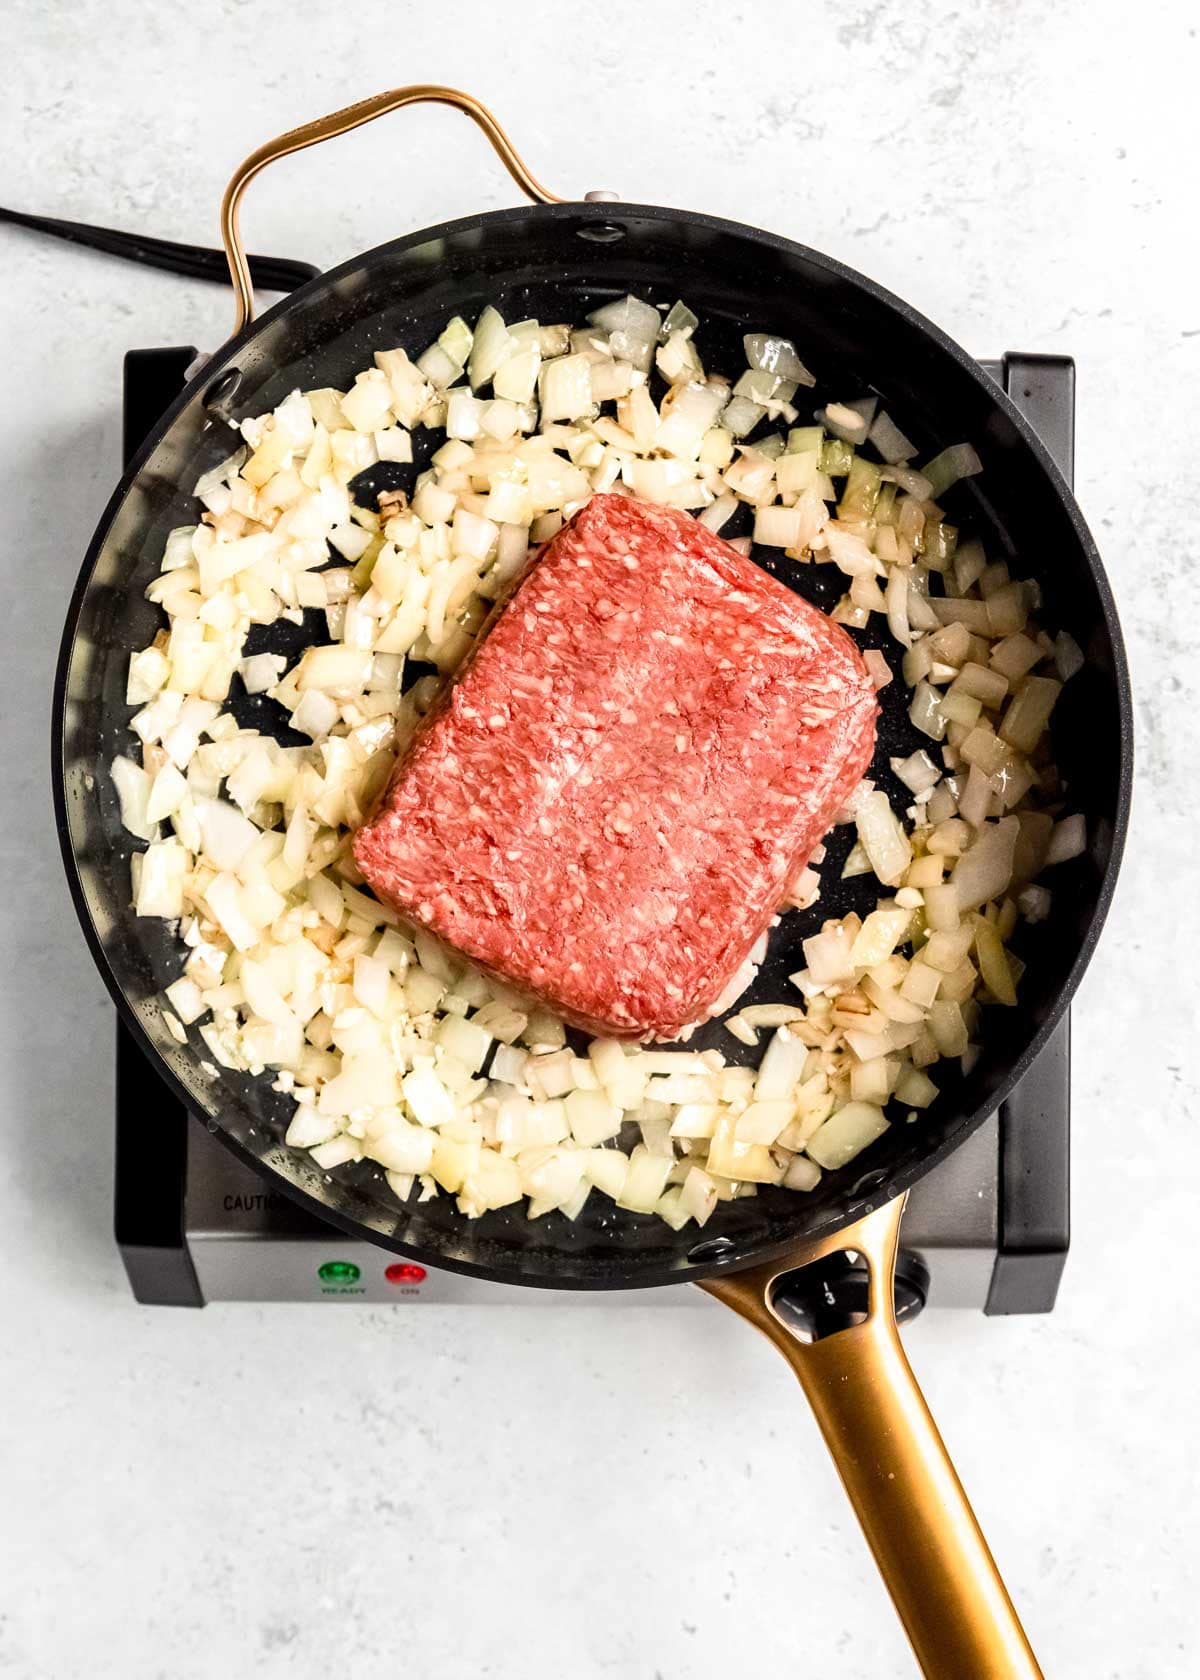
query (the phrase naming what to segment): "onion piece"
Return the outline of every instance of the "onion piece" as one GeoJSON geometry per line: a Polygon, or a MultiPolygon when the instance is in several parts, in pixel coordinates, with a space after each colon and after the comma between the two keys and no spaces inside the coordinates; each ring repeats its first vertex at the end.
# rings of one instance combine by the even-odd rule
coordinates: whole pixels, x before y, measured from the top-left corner
{"type": "Polygon", "coordinates": [[[890,633],[901,646],[907,648],[911,645],[913,637],[909,614],[909,585],[903,569],[896,565],[889,573],[885,595],[887,620],[890,633]]]}
{"type": "Polygon", "coordinates": [[[1084,666],[1084,656],[1077,642],[1065,631],[1060,631],[1055,641],[1055,666],[1059,678],[1064,684],[1084,666]]]}
{"type": "Polygon", "coordinates": [[[660,341],[664,342],[675,332],[681,333],[686,337],[690,337],[699,325],[699,319],[681,300],[677,300],[668,312],[659,331],[660,341]]]}
{"type": "Polygon", "coordinates": [[[1086,849],[1086,822],[1082,815],[1076,814],[1067,817],[1055,825],[1045,852],[1044,865],[1048,867],[1067,861],[1083,854],[1086,849]]]}
{"type": "Polygon", "coordinates": [[[877,692],[890,684],[893,679],[893,673],[883,653],[876,649],[868,649],[864,651],[863,658],[874,688],[877,692]]]}
{"type": "Polygon", "coordinates": [[[792,550],[801,546],[803,529],[803,515],[800,509],[775,506],[757,508],[752,539],[761,545],[792,550]]]}
{"type": "Polygon", "coordinates": [[[934,498],[940,497],[954,484],[962,479],[979,473],[982,469],[982,463],[974,448],[970,444],[962,443],[947,448],[922,468],[922,474],[929,484],[929,495],[934,498]]]}
{"type": "Polygon", "coordinates": [[[868,914],[854,940],[850,955],[852,969],[872,969],[885,962],[908,933],[912,922],[911,912],[903,908],[880,908],[868,914]]]}
{"type": "Polygon", "coordinates": [[[1045,888],[1039,885],[1030,885],[1022,890],[1017,897],[1017,907],[1022,918],[1032,925],[1042,922],[1049,916],[1051,907],[1051,893],[1045,888]]]}
{"type": "Polygon", "coordinates": [[[938,1088],[930,1078],[921,1069],[911,1068],[902,1074],[897,1082],[894,1094],[897,1101],[912,1109],[923,1109],[929,1106],[938,1095],[938,1088]]]}
{"type": "Polygon", "coordinates": [[[658,339],[663,322],[659,311],[631,294],[595,309],[587,318],[590,323],[609,333],[617,332],[629,334],[640,339],[647,339],[652,343],[658,339]]]}
{"type": "Polygon", "coordinates": [[[851,577],[873,576],[881,570],[878,562],[862,537],[830,520],[822,530],[822,540],[832,560],[842,572],[851,577]]]}
{"type": "Polygon", "coordinates": [[[854,974],[851,956],[855,933],[843,923],[826,922],[819,934],[806,939],[802,943],[809,974],[815,982],[822,985],[839,982],[854,974]]]}
{"type": "MultiPolygon", "coordinates": [[[[656,367],[672,387],[682,382],[696,382],[704,380],[704,370],[695,347],[689,337],[681,333],[673,333],[656,351],[654,357],[656,367]]],[[[610,344],[615,355],[625,355],[625,347],[619,335],[613,335],[610,344]]],[[[640,345],[635,344],[629,358],[639,365],[636,358],[640,345]]]]}
{"type": "Polygon", "coordinates": [[[592,404],[590,363],[584,355],[578,354],[555,359],[542,366],[539,381],[539,391],[542,415],[545,422],[576,419],[591,412],[592,404]]]}
{"type": "Polygon", "coordinates": [[[806,1192],[815,1188],[821,1177],[820,1169],[803,1155],[796,1154],[789,1163],[782,1182],[790,1190],[806,1192]]]}
{"type": "Polygon", "coordinates": [[[766,414],[766,407],[743,396],[736,396],[731,399],[722,412],[720,419],[721,425],[736,438],[742,438],[750,432],[766,414]]]}
{"type": "Polygon", "coordinates": [[[297,1103],[293,1117],[285,1135],[285,1142],[292,1147],[310,1149],[333,1140],[344,1130],[344,1117],[323,1113],[313,1103],[297,1103]]]}
{"type": "MultiPolygon", "coordinates": [[[[882,481],[894,483],[915,501],[922,502],[931,500],[932,488],[929,480],[909,466],[897,463],[886,465],[879,470],[882,481]]],[[[902,503],[898,505],[899,515],[903,518],[912,516],[906,512],[906,504],[902,503]]]]}
{"type": "Polygon", "coordinates": [[[402,1078],[401,1085],[405,1104],[419,1124],[432,1128],[444,1125],[453,1119],[455,1111],[453,1099],[433,1068],[426,1065],[417,1067],[402,1078]]]}
{"type": "MultiPolygon", "coordinates": [[[[782,403],[790,403],[795,395],[795,385],[789,380],[784,380],[776,373],[764,373],[758,368],[748,368],[733,388],[733,396],[748,396],[751,403],[761,403],[774,419],[782,403]]],[[[784,449],[780,444],[780,455],[784,449]]]]}
{"type": "Polygon", "coordinates": [[[884,884],[894,886],[901,883],[912,857],[912,847],[904,828],[892,811],[887,795],[877,790],[858,803],[855,818],[859,841],[871,862],[875,874],[884,884]]]}
{"type": "Polygon", "coordinates": [[[454,359],[440,343],[435,343],[427,348],[423,354],[417,358],[416,367],[435,388],[441,390],[453,384],[463,372],[463,364],[454,359]]]}
{"type": "Polygon", "coordinates": [[[159,837],[158,821],[149,818],[148,807],[153,784],[147,772],[132,760],[119,755],[112,761],[110,772],[118,797],[122,824],[128,832],[143,840],[154,841],[159,837]]]}
{"type": "Polygon", "coordinates": [[[140,917],[154,917],[172,920],[181,916],[184,910],[184,887],[191,868],[191,856],[178,840],[168,839],[151,843],[139,859],[140,863],[135,892],[135,912],[140,917]]]}
{"type": "Polygon", "coordinates": [[[880,410],[873,419],[868,434],[868,441],[872,443],[886,462],[893,465],[907,461],[916,454],[916,448],[896,425],[885,411],[880,410]]]}
{"type": "Polygon", "coordinates": [[[799,1083],[803,1075],[808,1055],[808,1047],[802,1040],[790,1033],[787,1026],[783,1024],[773,1035],[758,1069],[754,1090],[755,1101],[762,1103],[781,1099],[789,1095],[799,1083]]]}
{"type": "Polygon", "coordinates": [[[744,335],[743,344],[746,356],[751,368],[768,371],[783,379],[807,386],[815,385],[816,380],[797,355],[793,343],[789,340],[762,333],[744,335]]]}
{"type": "Polygon", "coordinates": [[[491,382],[499,368],[517,352],[518,342],[509,334],[502,316],[493,306],[487,305],[481,313],[475,327],[467,369],[469,379],[472,389],[477,390],[491,382]]]}
{"type": "Polygon", "coordinates": [[[665,1187],[672,1163],[668,1160],[650,1153],[642,1144],[632,1151],[627,1172],[616,1199],[617,1205],[630,1211],[646,1213],[652,1212],[665,1187]]]}
{"type": "Polygon", "coordinates": [[[808,1155],[821,1166],[829,1170],[837,1170],[845,1165],[886,1131],[888,1122],[881,1108],[876,1105],[863,1102],[849,1102],[838,1110],[818,1128],[806,1146],[808,1155]]]}
{"type": "Polygon", "coordinates": [[[997,1003],[1007,1006],[1016,1006],[1017,995],[1011,970],[1000,935],[995,927],[985,919],[979,918],[975,925],[975,947],[982,980],[997,1003]]]}
{"type": "Polygon", "coordinates": [[[251,848],[259,838],[259,831],[236,807],[218,799],[196,799],[194,805],[207,859],[220,871],[236,871],[251,848]]]}
{"type": "MultiPolygon", "coordinates": [[[[591,404],[590,371],[582,371],[574,357],[561,357],[543,365],[540,350],[536,346],[522,350],[508,358],[497,370],[493,378],[493,390],[497,399],[511,402],[519,407],[531,402],[538,382],[540,368],[571,362],[570,379],[561,373],[551,382],[555,402],[574,409],[574,414],[561,416],[570,418],[590,412],[591,404]]],[[[543,406],[543,419],[559,418],[558,414],[546,415],[543,406]]]]}
{"type": "Polygon", "coordinates": [[[698,516],[699,522],[712,531],[719,533],[735,513],[739,504],[735,495],[721,497],[700,512],[698,516]]]}
{"type": "Polygon", "coordinates": [[[620,1131],[622,1123],[622,1111],[603,1093],[575,1089],[567,1095],[565,1104],[566,1113],[573,1138],[580,1147],[590,1148],[616,1137],[620,1131]]]}
{"type": "Polygon", "coordinates": [[[658,428],[657,445],[660,450],[682,459],[695,459],[699,454],[704,437],[714,425],[725,403],[724,388],[694,382],[681,387],[669,408],[664,403],[664,414],[658,428]]]}
{"type": "Polygon", "coordinates": [[[888,761],[893,772],[913,793],[919,793],[932,788],[941,778],[942,773],[927,751],[920,749],[905,759],[892,758],[888,761]]]}
{"type": "Polygon", "coordinates": [[[951,878],[960,911],[974,910],[990,900],[999,899],[1007,892],[1013,878],[1015,848],[1020,825],[1015,817],[1008,817],[996,822],[984,823],[971,847],[956,862],[951,878]]]}
{"type": "Polygon", "coordinates": [[[942,712],[942,696],[926,681],[922,679],[917,683],[909,710],[909,717],[914,727],[936,741],[942,740],[946,734],[947,721],[942,712]]]}
{"type": "Polygon", "coordinates": [[[680,1188],[681,1206],[698,1225],[703,1226],[714,1211],[717,1200],[717,1189],[712,1177],[699,1166],[691,1166],[680,1188]]]}
{"type": "Polygon", "coordinates": [[[1028,675],[1020,683],[1001,723],[999,733],[1004,740],[1020,751],[1027,754],[1033,751],[1047,726],[1062,687],[1061,683],[1054,679],[1028,675]]]}
{"type": "Polygon", "coordinates": [[[867,398],[845,403],[831,403],[817,413],[817,417],[825,428],[835,437],[856,447],[866,441],[873,419],[878,398],[867,398]]]}
{"type": "Polygon", "coordinates": [[[287,660],[282,656],[269,653],[260,653],[242,661],[239,670],[247,694],[264,693],[278,681],[286,668],[287,660]]]}

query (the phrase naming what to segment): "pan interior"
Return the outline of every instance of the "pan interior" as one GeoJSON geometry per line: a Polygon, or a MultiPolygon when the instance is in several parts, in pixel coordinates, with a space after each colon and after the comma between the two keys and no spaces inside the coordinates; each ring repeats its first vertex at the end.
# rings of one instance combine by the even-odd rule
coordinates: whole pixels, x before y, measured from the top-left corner
{"type": "MultiPolygon", "coordinates": [[[[277,307],[209,367],[143,452],[136,475],[106,513],[81,576],[60,669],[62,738],[55,746],[64,842],[82,919],[105,977],[193,1110],[236,1149],[336,1222],[424,1259],[515,1282],[564,1287],[612,1287],[699,1276],[718,1258],[754,1258],[856,1217],[919,1176],[992,1109],[1064,1003],[1098,932],[1124,825],[1128,745],[1124,668],[1097,559],[1076,510],[996,391],[967,358],[904,306],[816,253],[730,225],[666,210],[567,205],[483,216],[386,245],[333,271],[277,307]],[[490,301],[509,319],[578,320],[599,303],[629,291],[667,307],[680,295],[701,318],[697,342],[708,367],[737,371],[743,332],[763,329],[790,337],[818,378],[811,405],[875,392],[926,458],[965,438],[981,452],[985,471],[944,498],[951,517],[1043,588],[1045,624],[1071,631],[1087,661],[1065,690],[1053,722],[1055,750],[1075,808],[1088,818],[1088,853],[1054,872],[1051,917],[1015,941],[1026,966],[1019,1008],[988,1011],[983,1055],[969,1079],[941,1080],[944,1095],[914,1124],[899,1122],[842,1173],[828,1174],[809,1196],[772,1189],[719,1208],[702,1232],[623,1212],[597,1193],[574,1224],[556,1212],[533,1223],[512,1208],[466,1222],[448,1197],[402,1208],[368,1162],[328,1174],[280,1143],[291,1105],[260,1080],[213,1068],[199,1040],[182,1048],[164,1031],[157,998],[179,971],[179,945],[162,923],[134,918],[128,905],[131,838],[123,830],[106,766],[129,745],[124,688],[128,655],[153,637],[160,620],[144,598],[170,528],[195,521],[191,489],[200,473],[226,456],[236,442],[227,422],[274,406],[295,387],[346,386],[377,350],[401,344],[415,356],[455,313],[471,319],[490,301]]],[[[872,877],[839,881],[849,830],[832,837],[818,906],[783,919],[748,1002],[791,998],[787,975],[803,965],[800,943],[828,916],[872,908],[879,889],[872,877]]],[[[923,743],[906,719],[907,694],[898,680],[885,689],[874,776],[902,810],[909,798],[887,769],[888,758],[923,743]]],[[[845,582],[833,567],[799,566],[765,550],[755,557],[817,605],[830,609],[845,582]]],[[[691,1040],[742,1060],[753,1056],[715,1023],[691,1040]]],[[[241,699],[241,721],[270,728],[269,704],[241,699]]],[[[878,616],[858,643],[895,653],[878,616]]]]}

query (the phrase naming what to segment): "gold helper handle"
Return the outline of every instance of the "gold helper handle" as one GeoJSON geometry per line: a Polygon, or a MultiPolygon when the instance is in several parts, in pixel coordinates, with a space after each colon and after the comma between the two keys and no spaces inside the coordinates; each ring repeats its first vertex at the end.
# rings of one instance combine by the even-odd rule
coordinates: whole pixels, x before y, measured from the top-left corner
{"type": "Polygon", "coordinates": [[[445,104],[467,115],[483,132],[515,183],[534,203],[562,202],[531,174],[497,120],[485,106],[466,93],[445,86],[420,84],[381,93],[301,126],[259,147],[238,167],[228,185],[221,204],[221,236],[229,265],[236,303],[235,336],[254,316],[253,286],[239,227],[239,206],[246,187],[263,168],[279,158],[340,135],[406,105],[418,103],[445,104]]]}
{"type": "Polygon", "coordinates": [[[800,1253],[778,1263],[707,1279],[700,1286],[760,1330],[783,1354],[803,1387],[921,1667],[928,1680],[1042,1680],[1041,1671],[902,1348],[894,1315],[894,1270],[904,1198],[897,1198],[855,1225],[806,1245],[800,1253]],[[814,1342],[804,1342],[781,1320],[772,1303],[775,1284],[799,1265],[845,1250],[858,1251],[869,1263],[869,1311],[866,1321],[814,1342]]]}

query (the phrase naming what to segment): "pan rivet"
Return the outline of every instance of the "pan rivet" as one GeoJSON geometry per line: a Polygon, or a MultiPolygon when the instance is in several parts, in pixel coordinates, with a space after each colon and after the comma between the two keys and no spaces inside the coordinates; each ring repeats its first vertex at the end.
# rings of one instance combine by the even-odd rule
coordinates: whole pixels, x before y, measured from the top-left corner
{"type": "Polygon", "coordinates": [[[590,190],[583,195],[586,202],[615,202],[619,201],[619,195],[615,192],[607,190],[590,190]]]}
{"type": "Polygon", "coordinates": [[[575,230],[577,237],[590,242],[601,243],[617,242],[626,236],[626,229],[618,223],[598,222],[581,225],[575,230]]]}
{"type": "Polygon", "coordinates": [[[725,1257],[732,1249],[734,1245],[729,1237],[717,1237],[697,1244],[688,1251],[687,1258],[690,1263],[701,1264],[725,1257]]]}
{"type": "Polygon", "coordinates": [[[242,376],[241,370],[237,368],[230,368],[217,377],[204,392],[202,402],[206,409],[213,410],[222,408],[233,398],[241,384],[242,376]]]}

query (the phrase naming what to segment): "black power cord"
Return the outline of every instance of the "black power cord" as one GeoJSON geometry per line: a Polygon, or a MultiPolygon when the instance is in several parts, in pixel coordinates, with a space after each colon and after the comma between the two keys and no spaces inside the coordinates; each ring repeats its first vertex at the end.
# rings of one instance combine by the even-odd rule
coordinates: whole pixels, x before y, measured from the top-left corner
{"type": "MultiPolygon", "coordinates": [[[[0,207],[0,223],[12,224],[147,266],[191,278],[226,284],[230,281],[227,261],[223,251],[60,219],[29,214],[0,207]]],[[[314,265],[300,261],[252,255],[247,259],[255,286],[268,291],[289,293],[317,276],[322,271],[314,265]]]]}

